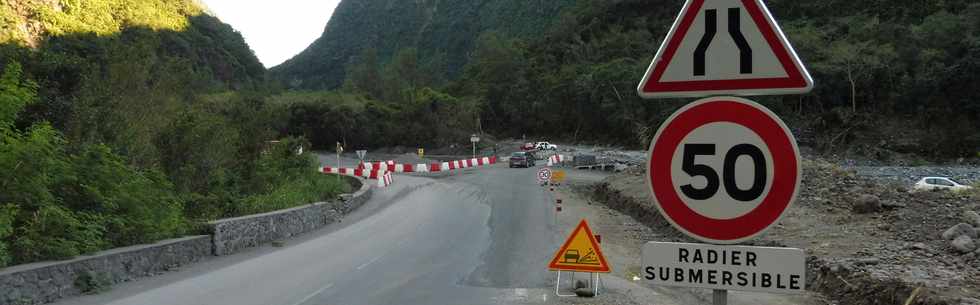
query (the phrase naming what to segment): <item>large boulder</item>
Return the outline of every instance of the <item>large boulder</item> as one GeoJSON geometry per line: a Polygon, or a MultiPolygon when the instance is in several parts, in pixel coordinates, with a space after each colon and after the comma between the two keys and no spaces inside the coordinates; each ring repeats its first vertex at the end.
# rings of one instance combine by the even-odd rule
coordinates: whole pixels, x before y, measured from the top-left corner
{"type": "Polygon", "coordinates": [[[963,216],[963,220],[967,223],[975,227],[980,228],[980,216],[977,212],[971,211],[970,212],[969,210],[964,212],[963,216]]]}
{"type": "Polygon", "coordinates": [[[965,235],[961,235],[952,241],[952,246],[958,251],[962,253],[968,253],[973,251],[977,249],[977,246],[973,239],[965,235]]]}
{"type": "Polygon", "coordinates": [[[967,236],[971,238],[977,238],[977,233],[971,225],[964,223],[960,223],[953,226],[944,232],[942,234],[942,238],[946,240],[952,240],[957,238],[961,236],[967,236]]]}
{"type": "Polygon", "coordinates": [[[857,213],[861,214],[866,213],[871,213],[875,212],[880,211],[882,207],[880,199],[877,196],[868,194],[863,194],[857,196],[852,202],[852,210],[857,213]]]}

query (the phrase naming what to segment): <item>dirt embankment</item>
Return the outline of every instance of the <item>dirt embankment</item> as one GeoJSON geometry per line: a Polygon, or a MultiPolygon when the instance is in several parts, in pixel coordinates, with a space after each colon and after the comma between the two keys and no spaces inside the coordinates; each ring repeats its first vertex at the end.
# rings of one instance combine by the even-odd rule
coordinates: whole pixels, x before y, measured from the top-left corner
{"type": "MultiPolygon", "coordinates": [[[[910,193],[899,184],[885,184],[865,178],[831,163],[820,161],[804,161],[804,179],[798,200],[777,225],[749,244],[803,248],[807,254],[807,289],[821,293],[838,304],[898,304],[949,305],[980,304],[980,251],[965,253],[957,250],[942,235],[944,231],[963,221],[965,211],[980,211],[977,195],[942,192],[910,193]]],[[[610,177],[592,187],[592,199],[631,216],[639,222],[653,229],[662,241],[693,241],[671,227],[653,204],[641,173],[636,170],[610,177]]]]}

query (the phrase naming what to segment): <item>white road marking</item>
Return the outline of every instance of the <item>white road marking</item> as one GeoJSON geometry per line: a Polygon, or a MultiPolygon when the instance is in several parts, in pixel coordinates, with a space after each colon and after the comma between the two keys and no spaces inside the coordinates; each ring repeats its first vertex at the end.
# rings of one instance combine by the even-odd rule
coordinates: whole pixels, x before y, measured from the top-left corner
{"type": "Polygon", "coordinates": [[[361,265],[356,268],[358,270],[360,270],[373,263],[380,259],[383,256],[378,256],[361,265]]]}
{"type": "Polygon", "coordinates": [[[298,302],[293,304],[294,305],[299,305],[303,304],[311,299],[317,295],[318,295],[327,289],[331,288],[334,284],[333,283],[329,283],[329,284],[325,286],[310,294],[298,302]]]}

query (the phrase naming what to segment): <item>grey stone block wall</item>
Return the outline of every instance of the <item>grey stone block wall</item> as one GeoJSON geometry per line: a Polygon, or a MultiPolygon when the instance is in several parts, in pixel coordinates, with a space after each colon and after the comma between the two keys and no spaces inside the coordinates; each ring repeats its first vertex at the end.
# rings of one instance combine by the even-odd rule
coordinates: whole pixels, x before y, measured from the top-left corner
{"type": "Polygon", "coordinates": [[[0,270],[0,305],[15,305],[48,303],[66,297],[78,295],[84,293],[75,285],[80,276],[88,276],[107,285],[133,280],[142,277],[150,276],[203,260],[211,256],[212,250],[211,236],[201,235],[161,241],[153,244],[125,247],[105,251],[64,261],[35,263],[15,266],[0,270]]]}
{"type": "Polygon", "coordinates": [[[342,200],[325,203],[317,203],[290,209],[249,216],[220,220],[210,223],[213,235],[193,236],[162,241],[152,244],[117,248],[64,261],[35,263],[14,266],[0,270],[0,305],[24,305],[49,303],[64,298],[84,293],[76,283],[80,277],[87,276],[105,286],[161,273],[217,255],[231,254],[246,248],[318,229],[336,221],[365,203],[372,196],[371,182],[364,183],[356,178],[348,178],[348,182],[359,190],[353,194],[341,195],[342,200]]]}
{"type": "Polygon", "coordinates": [[[308,205],[266,213],[226,219],[217,220],[209,223],[210,230],[213,235],[214,249],[214,255],[227,255],[274,241],[289,238],[293,236],[315,230],[335,222],[367,201],[370,197],[372,190],[369,183],[364,183],[352,178],[357,184],[351,183],[355,187],[359,185],[360,189],[352,195],[342,196],[343,200],[315,203],[308,205]]]}

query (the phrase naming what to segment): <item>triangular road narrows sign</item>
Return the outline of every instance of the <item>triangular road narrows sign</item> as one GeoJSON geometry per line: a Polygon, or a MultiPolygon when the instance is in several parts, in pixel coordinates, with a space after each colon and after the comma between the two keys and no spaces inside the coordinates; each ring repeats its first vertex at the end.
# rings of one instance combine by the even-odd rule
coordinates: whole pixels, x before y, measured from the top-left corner
{"type": "Polygon", "coordinates": [[[607,262],[594,236],[585,219],[582,219],[579,224],[557,252],[549,265],[549,269],[556,270],[594,272],[600,272],[607,273],[611,271],[607,262]]]}
{"type": "Polygon", "coordinates": [[[809,92],[814,84],[808,72],[766,7],[761,0],[687,0],[639,85],[637,91],[642,98],[695,97],[718,95],[752,95],[797,94],[809,92]]]}

